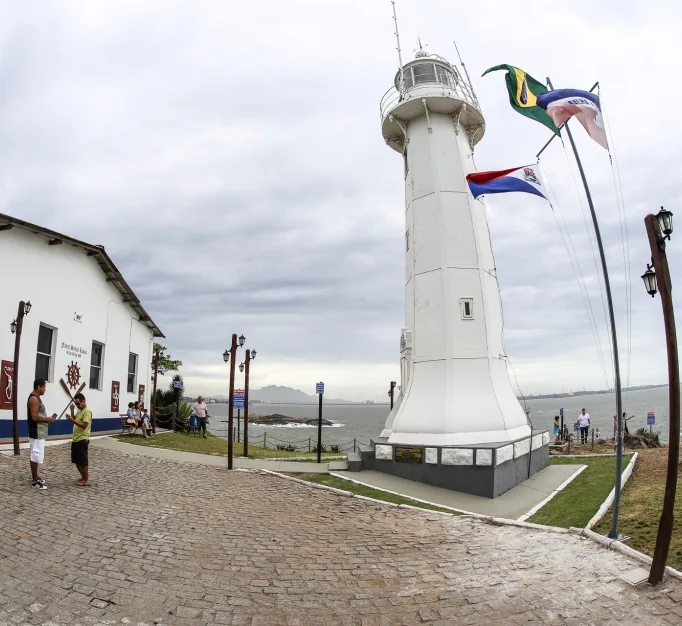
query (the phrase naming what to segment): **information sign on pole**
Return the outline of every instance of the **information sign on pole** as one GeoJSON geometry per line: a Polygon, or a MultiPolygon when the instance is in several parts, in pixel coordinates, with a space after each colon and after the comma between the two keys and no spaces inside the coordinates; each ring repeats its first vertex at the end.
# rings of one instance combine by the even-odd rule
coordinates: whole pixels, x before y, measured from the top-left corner
{"type": "Polygon", "coordinates": [[[649,426],[655,425],[655,413],[653,412],[648,412],[647,419],[647,425],[651,425],[649,426]]]}
{"type": "Polygon", "coordinates": [[[233,405],[234,409],[245,409],[245,394],[244,390],[234,390],[234,400],[233,405]]]}
{"type": "Polygon", "coordinates": [[[176,389],[182,390],[184,386],[183,381],[178,381],[173,381],[173,388],[176,389]]]}
{"type": "Polygon", "coordinates": [[[321,395],[324,394],[324,383],[322,382],[316,384],[316,393],[321,395]]]}

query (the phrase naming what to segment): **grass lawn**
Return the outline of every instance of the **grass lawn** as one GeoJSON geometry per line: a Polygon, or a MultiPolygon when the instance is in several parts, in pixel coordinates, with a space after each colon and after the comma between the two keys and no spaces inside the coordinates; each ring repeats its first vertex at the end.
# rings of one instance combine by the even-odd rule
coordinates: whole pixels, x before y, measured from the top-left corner
{"type": "Polygon", "coordinates": [[[290,474],[294,477],[314,483],[332,487],[351,492],[358,495],[369,497],[387,502],[398,504],[405,504],[429,510],[439,511],[457,515],[457,512],[413,500],[409,498],[396,495],[362,485],[327,474],[290,474]]]}
{"type": "MultiPolygon", "coordinates": [[[[209,434],[205,439],[199,436],[182,433],[166,433],[155,435],[150,439],[146,439],[141,435],[121,435],[114,438],[122,442],[142,446],[213,455],[227,455],[227,441],[209,434]]],[[[270,458],[304,457],[312,459],[316,457],[316,453],[300,452],[290,452],[258,446],[249,443],[249,458],[265,459],[270,458]]],[[[235,457],[243,456],[243,443],[233,442],[233,453],[235,457]]],[[[335,454],[323,454],[321,458],[344,456],[336,452],[335,454]]]]}
{"type": "MultiPolygon", "coordinates": [[[[564,464],[587,465],[588,467],[564,489],[527,521],[542,524],[561,527],[585,527],[604,501],[615,484],[615,475],[616,461],[615,457],[604,457],[577,459],[573,458],[558,458],[554,457],[549,460],[551,464],[564,464]]],[[[627,465],[631,455],[623,456],[623,470],[627,465]]]]}
{"type": "MultiPolygon", "coordinates": [[[[668,448],[659,448],[640,451],[633,474],[622,492],[618,531],[632,538],[627,545],[648,555],[653,556],[664,496],[668,448]]],[[[678,482],[673,532],[667,564],[676,569],[682,569],[682,482],[682,467],[678,471],[678,482]]],[[[604,535],[608,534],[612,521],[612,511],[610,511],[593,530],[604,535]]]]}

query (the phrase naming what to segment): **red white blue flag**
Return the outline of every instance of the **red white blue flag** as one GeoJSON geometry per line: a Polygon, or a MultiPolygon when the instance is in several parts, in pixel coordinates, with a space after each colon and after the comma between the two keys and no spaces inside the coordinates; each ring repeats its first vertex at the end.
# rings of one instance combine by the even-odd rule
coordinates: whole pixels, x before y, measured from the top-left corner
{"type": "Polygon", "coordinates": [[[476,198],[480,195],[513,192],[523,192],[533,194],[547,199],[537,165],[527,165],[520,167],[497,171],[480,172],[469,174],[466,178],[472,195],[476,198]]]}
{"type": "Polygon", "coordinates": [[[608,146],[599,97],[591,92],[573,89],[560,89],[537,95],[537,106],[545,109],[558,128],[573,116],[577,118],[592,139],[608,151],[608,146]]]}

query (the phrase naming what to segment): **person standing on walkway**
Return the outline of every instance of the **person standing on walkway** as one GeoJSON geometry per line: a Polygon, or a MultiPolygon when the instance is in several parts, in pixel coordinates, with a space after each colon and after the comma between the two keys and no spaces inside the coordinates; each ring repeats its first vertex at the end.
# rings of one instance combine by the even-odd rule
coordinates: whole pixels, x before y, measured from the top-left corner
{"type": "Polygon", "coordinates": [[[206,404],[202,396],[199,396],[196,401],[192,407],[192,411],[196,414],[198,421],[199,429],[203,431],[203,438],[207,438],[206,430],[207,420],[210,416],[208,414],[208,409],[206,404]]]}
{"type": "Polygon", "coordinates": [[[75,482],[80,486],[89,486],[88,468],[89,464],[88,451],[92,420],[92,411],[87,407],[85,397],[81,392],[74,396],[74,403],[78,409],[77,414],[73,417],[67,415],[67,419],[73,423],[73,436],[71,448],[71,460],[76,466],[82,478],[75,482]]]}
{"type": "Polygon", "coordinates": [[[590,424],[590,415],[587,413],[585,408],[583,408],[581,413],[578,417],[578,424],[580,428],[581,442],[582,444],[586,444],[588,441],[589,430],[590,424]]]}
{"type": "Polygon", "coordinates": [[[46,392],[46,381],[42,379],[35,379],[34,388],[27,401],[27,416],[31,471],[32,475],[32,487],[41,490],[48,490],[45,482],[39,475],[38,471],[39,465],[43,465],[45,444],[48,434],[48,424],[55,422],[56,414],[51,417],[47,417],[46,410],[41,398],[46,392]]]}

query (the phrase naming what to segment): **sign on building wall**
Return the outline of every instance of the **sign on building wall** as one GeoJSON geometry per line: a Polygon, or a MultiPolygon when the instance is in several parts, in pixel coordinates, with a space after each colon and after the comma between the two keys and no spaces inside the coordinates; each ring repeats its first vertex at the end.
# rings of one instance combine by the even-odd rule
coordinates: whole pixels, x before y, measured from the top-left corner
{"type": "Polygon", "coordinates": [[[11,410],[13,407],[13,381],[14,363],[12,362],[1,360],[0,389],[0,410],[11,410]]]}
{"type": "Polygon", "coordinates": [[[112,381],[111,386],[111,404],[110,408],[111,412],[119,413],[120,401],[120,381],[112,381]]]}
{"type": "Polygon", "coordinates": [[[140,384],[138,390],[138,398],[140,405],[140,406],[144,407],[145,405],[145,385],[140,384]]]}

